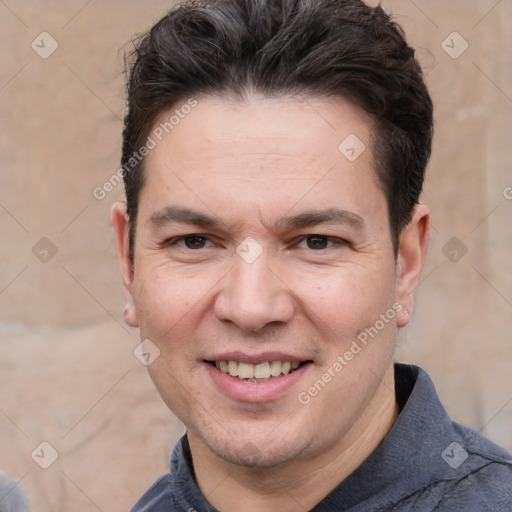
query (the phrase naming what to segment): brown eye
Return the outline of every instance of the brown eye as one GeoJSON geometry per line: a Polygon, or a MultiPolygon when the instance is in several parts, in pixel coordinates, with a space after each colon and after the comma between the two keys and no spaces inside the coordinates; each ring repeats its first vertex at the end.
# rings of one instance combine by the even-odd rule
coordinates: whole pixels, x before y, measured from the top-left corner
{"type": "Polygon", "coordinates": [[[329,245],[329,238],[325,236],[315,235],[311,235],[306,238],[306,242],[309,249],[317,250],[326,249],[329,245]]]}
{"type": "Polygon", "coordinates": [[[201,249],[205,247],[206,245],[207,239],[205,236],[195,235],[191,235],[193,236],[188,236],[183,238],[183,241],[185,245],[188,249],[201,249]]]}

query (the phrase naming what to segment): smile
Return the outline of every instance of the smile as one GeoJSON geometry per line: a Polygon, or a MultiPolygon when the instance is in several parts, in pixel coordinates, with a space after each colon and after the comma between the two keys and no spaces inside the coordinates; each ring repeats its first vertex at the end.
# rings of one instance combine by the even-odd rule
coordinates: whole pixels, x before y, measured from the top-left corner
{"type": "Polygon", "coordinates": [[[271,380],[277,379],[298,369],[301,365],[306,363],[306,361],[300,363],[296,361],[267,361],[257,364],[246,363],[233,360],[222,360],[218,361],[208,361],[223,373],[242,381],[257,382],[267,382],[271,380]]]}
{"type": "Polygon", "coordinates": [[[226,397],[236,402],[253,403],[271,402],[288,396],[292,388],[299,385],[314,368],[313,361],[299,358],[295,355],[278,352],[268,352],[257,354],[249,354],[235,351],[218,354],[212,354],[203,359],[202,366],[214,386],[219,391],[226,397]]]}

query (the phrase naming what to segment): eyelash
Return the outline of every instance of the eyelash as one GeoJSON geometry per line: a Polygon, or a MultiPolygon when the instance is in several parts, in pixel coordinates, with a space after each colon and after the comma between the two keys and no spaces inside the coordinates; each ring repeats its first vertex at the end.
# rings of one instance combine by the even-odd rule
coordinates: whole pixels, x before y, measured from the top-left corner
{"type": "MultiPolygon", "coordinates": [[[[200,238],[205,239],[211,241],[207,235],[197,234],[189,234],[191,235],[186,235],[170,239],[164,243],[167,246],[172,246],[177,245],[180,243],[178,242],[183,242],[187,239],[196,238],[200,238]]],[[[191,249],[186,247],[181,247],[185,249],[191,249]]]]}
{"type": "MultiPolygon", "coordinates": [[[[308,235],[304,235],[297,240],[294,244],[296,248],[302,241],[307,243],[308,239],[318,238],[319,239],[324,239],[328,244],[331,243],[331,245],[327,247],[319,249],[306,248],[316,252],[320,252],[334,247],[335,246],[350,246],[349,242],[343,239],[319,234],[310,234],[308,235]]],[[[198,249],[192,249],[189,247],[184,247],[181,245],[177,245],[181,242],[185,242],[186,239],[199,238],[211,242],[211,239],[207,235],[199,234],[190,234],[170,239],[165,242],[165,247],[176,246],[193,251],[207,248],[209,247],[202,247],[198,249]]]]}

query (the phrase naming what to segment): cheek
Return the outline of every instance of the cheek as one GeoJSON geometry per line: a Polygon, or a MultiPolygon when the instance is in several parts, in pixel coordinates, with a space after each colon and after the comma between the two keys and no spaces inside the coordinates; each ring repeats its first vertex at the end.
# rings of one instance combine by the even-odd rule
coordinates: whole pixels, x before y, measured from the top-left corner
{"type": "Polygon", "coordinates": [[[324,276],[320,275],[297,275],[294,279],[296,283],[294,289],[297,298],[303,302],[305,313],[309,311],[311,320],[324,329],[328,329],[331,334],[345,338],[352,337],[375,323],[381,314],[385,313],[393,305],[395,296],[395,287],[391,272],[373,270],[368,267],[359,267],[351,270],[347,269],[337,269],[337,271],[324,276]]]}
{"type": "Polygon", "coordinates": [[[189,328],[191,323],[200,310],[207,306],[208,292],[215,283],[215,276],[185,275],[177,270],[161,265],[148,265],[144,267],[142,266],[136,273],[134,283],[135,287],[134,298],[140,321],[141,335],[146,337],[159,339],[163,337],[179,336],[180,332],[189,328]]]}

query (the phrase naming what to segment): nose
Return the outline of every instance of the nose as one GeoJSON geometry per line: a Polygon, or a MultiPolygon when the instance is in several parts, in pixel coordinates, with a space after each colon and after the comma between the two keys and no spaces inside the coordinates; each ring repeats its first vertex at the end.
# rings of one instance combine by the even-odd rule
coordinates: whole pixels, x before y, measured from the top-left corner
{"type": "Polygon", "coordinates": [[[222,281],[220,291],[217,295],[214,306],[214,313],[219,320],[234,324],[244,331],[260,332],[270,325],[283,324],[289,322],[294,314],[294,302],[292,292],[280,278],[277,273],[269,268],[267,260],[264,253],[254,262],[248,263],[235,254],[233,268],[222,281]]]}

